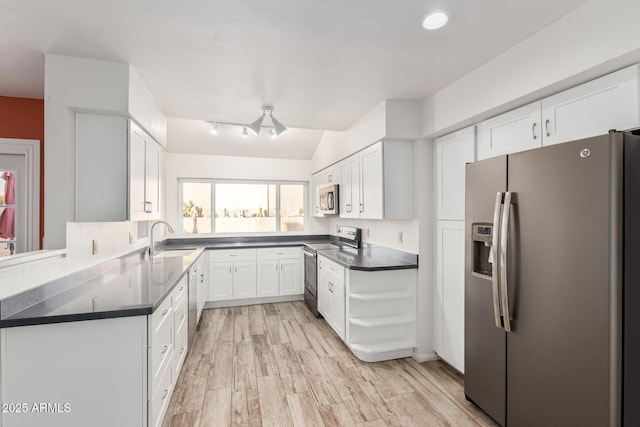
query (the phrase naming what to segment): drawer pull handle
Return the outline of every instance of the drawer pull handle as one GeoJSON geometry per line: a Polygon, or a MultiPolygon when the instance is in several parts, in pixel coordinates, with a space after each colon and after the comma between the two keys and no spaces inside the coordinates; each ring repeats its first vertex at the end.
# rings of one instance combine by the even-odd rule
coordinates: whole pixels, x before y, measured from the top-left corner
{"type": "Polygon", "coordinates": [[[236,257],[239,255],[235,254],[231,254],[228,256],[232,257],[236,257]]]}
{"type": "Polygon", "coordinates": [[[167,308],[165,308],[162,313],[162,316],[166,315],[169,311],[169,309],[167,308]]]}
{"type": "Polygon", "coordinates": [[[183,346],[180,351],[180,354],[183,354],[185,349],[183,346]]]}
{"type": "Polygon", "coordinates": [[[277,252],[276,255],[282,255],[285,253],[281,252],[277,252]]]}
{"type": "Polygon", "coordinates": [[[161,354],[162,354],[166,353],[168,349],[168,345],[164,345],[162,348],[161,354]]]}
{"type": "Polygon", "coordinates": [[[185,289],[183,285],[182,287],[179,288],[179,292],[181,292],[185,289]]]}
{"type": "Polygon", "coordinates": [[[168,393],[168,389],[165,389],[163,392],[163,394],[161,400],[163,400],[167,397],[168,393]]]}

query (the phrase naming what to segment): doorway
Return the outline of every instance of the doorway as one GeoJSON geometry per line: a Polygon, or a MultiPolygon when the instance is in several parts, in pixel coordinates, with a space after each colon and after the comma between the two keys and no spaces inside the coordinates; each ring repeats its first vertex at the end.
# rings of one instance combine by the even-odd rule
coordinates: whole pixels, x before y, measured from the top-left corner
{"type": "Polygon", "coordinates": [[[39,141],[35,140],[0,139],[0,258],[39,249],[39,202],[40,150],[39,141]]]}
{"type": "Polygon", "coordinates": [[[24,185],[25,155],[12,155],[0,154],[0,257],[21,253],[26,251],[26,212],[24,200],[25,196],[24,185]]]}

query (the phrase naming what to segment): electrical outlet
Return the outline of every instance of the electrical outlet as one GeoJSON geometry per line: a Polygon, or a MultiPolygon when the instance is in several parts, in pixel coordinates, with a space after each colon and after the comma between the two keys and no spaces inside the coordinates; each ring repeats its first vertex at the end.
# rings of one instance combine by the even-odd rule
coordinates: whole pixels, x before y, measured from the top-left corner
{"type": "Polygon", "coordinates": [[[366,237],[370,237],[371,235],[371,233],[370,228],[366,228],[366,237]]]}
{"type": "Polygon", "coordinates": [[[404,232],[400,231],[398,233],[398,243],[403,243],[403,233],[404,232]]]}
{"type": "Polygon", "coordinates": [[[96,240],[92,240],[92,255],[96,255],[98,252],[98,241],[96,240]]]}
{"type": "Polygon", "coordinates": [[[131,232],[128,233],[129,244],[133,244],[134,239],[133,237],[133,233],[131,232]]]}

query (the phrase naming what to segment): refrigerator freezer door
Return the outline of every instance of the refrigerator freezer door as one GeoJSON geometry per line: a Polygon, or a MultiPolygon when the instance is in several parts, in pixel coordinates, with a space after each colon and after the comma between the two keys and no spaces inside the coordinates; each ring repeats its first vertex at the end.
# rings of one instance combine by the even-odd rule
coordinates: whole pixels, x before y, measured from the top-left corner
{"type": "Polygon", "coordinates": [[[610,333],[611,233],[616,209],[611,207],[613,182],[621,182],[621,171],[612,160],[613,152],[609,135],[509,155],[508,189],[516,195],[512,205],[508,261],[509,272],[509,290],[512,332],[507,333],[507,426],[539,426],[543,425],[586,426],[610,426],[610,367],[610,333]]]}
{"type": "MultiPolygon", "coordinates": [[[[507,191],[507,156],[502,156],[467,165],[466,169],[465,262],[465,395],[499,423],[505,426],[506,350],[506,339],[504,329],[495,325],[494,303],[491,278],[473,272],[474,268],[472,228],[473,223],[493,224],[497,192],[507,191]]],[[[493,256],[492,275],[500,274],[497,265],[498,257],[493,256]]],[[[492,233],[499,233],[498,227],[493,227],[492,233]]]]}

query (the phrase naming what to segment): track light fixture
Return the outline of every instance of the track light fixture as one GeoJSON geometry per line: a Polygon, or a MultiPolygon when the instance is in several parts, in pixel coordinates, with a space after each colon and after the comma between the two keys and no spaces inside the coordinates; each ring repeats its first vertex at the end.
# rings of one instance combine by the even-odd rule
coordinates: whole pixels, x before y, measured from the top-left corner
{"type": "Polygon", "coordinates": [[[242,137],[246,139],[249,135],[249,132],[254,135],[258,135],[263,127],[269,128],[269,133],[272,139],[274,139],[287,131],[287,127],[277,120],[273,115],[273,107],[266,105],[262,107],[262,115],[251,123],[247,125],[236,123],[208,122],[210,125],[210,131],[213,135],[217,135],[219,131],[219,125],[240,126],[242,127],[242,137]],[[271,126],[263,126],[263,123],[266,117],[271,121],[271,126]]]}

